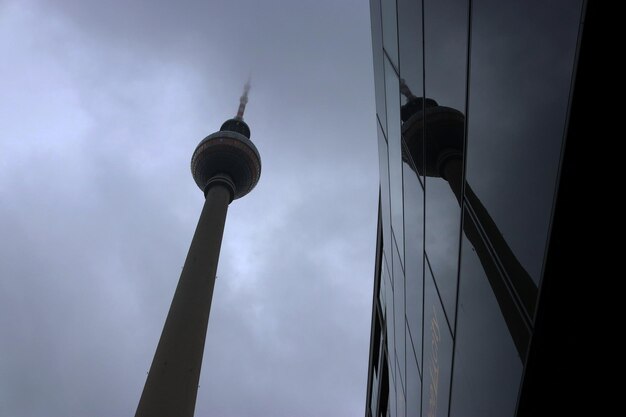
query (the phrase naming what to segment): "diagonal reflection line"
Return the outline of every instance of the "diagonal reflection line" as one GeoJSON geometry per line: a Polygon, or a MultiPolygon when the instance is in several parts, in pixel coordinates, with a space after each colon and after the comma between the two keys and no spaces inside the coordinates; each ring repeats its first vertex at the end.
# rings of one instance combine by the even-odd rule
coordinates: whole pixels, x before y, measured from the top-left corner
{"type": "Polygon", "coordinates": [[[489,245],[499,260],[504,270],[505,275],[509,280],[515,291],[519,296],[526,312],[529,322],[534,312],[536,304],[538,289],[534,282],[528,273],[523,267],[508,245],[497,226],[482,203],[478,198],[469,184],[466,181],[465,188],[465,201],[470,207],[479,224],[483,230],[489,245]]]}
{"type": "Polygon", "coordinates": [[[464,206],[464,217],[463,228],[464,232],[474,248],[484,269],[488,281],[492,289],[518,353],[522,361],[525,359],[530,339],[530,322],[522,307],[519,299],[516,295],[509,280],[505,278],[502,272],[502,266],[493,255],[487,236],[484,232],[470,202],[466,198],[464,206]]]}

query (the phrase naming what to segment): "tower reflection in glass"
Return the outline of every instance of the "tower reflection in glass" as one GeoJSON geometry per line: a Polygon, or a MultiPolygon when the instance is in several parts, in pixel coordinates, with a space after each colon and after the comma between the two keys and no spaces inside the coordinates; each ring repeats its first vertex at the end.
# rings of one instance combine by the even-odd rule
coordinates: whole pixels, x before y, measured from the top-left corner
{"type": "Polygon", "coordinates": [[[404,161],[411,160],[420,176],[445,179],[463,211],[463,232],[474,248],[482,265],[520,357],[524,359],[530,336],[530,319],[534,311],[537,294],[537,286],[518,260],[503,237],[497,225],[463,176],[463,159],[465,118],[462,112],[449,107],[441,106],[434,99],[415,97],[405,83],[401,79],[401,91],[408,101],[402,107],[402,135],[406,144],[402,156],[404,161]]]}

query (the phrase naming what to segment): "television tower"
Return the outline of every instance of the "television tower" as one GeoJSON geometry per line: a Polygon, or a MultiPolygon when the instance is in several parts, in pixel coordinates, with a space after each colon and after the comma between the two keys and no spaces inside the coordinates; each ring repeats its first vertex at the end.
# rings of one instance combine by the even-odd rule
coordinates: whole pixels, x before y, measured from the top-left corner
{"type": "Polygon", "coordinates": [[[260,178],[261,164],[259,152],[250,139],[250,129],[242,118],[248,100],[249,82],[246,82],[237,115],[223,123],[219,131],[204,138],[195,149],[191,161],[191,169],[194,180],[205,195],[205,201],[165,323],[135,416],[140,417],[192,417],[194,412],[208,321],[227,209],[230,202],[244,196],[254,188],[260,178]]]}

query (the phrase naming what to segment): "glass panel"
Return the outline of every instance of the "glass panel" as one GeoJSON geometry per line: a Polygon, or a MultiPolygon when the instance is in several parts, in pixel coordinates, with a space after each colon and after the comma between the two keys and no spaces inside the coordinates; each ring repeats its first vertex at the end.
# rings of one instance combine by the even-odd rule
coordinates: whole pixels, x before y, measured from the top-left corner
{"type": "Polygon", "coordinates": [[[445,312],[453,329],[455,312],[461,212],[459,202],[462,180],[462,171],[464,140],[464,115],[465,111],[468,34],[468,0],[424,0],[425,72],[425,87],[426,103],[424,137],[424,165],[426,200],[425,250],[430,260],[433,274],[440,292],[445,312]]]}
{"type": "Polygon", "coordinates": [[[394,309],[395,345],[398,365],[398,369],[397,375],[403,383],[405,379],[405,354],[406,346],[405,323],[405,282],[404,275],[397,251],[394,251],[393,269],[394,279],[394,309]]]}
{"type": "MultiPolygon", "coordinates": [[[[395,381],[395,359],[396,355],[395,346],[394,309],[394,291],[392,283],[388,279],[386,290],[386,311],[385,315],[386,319],[387,339],[387,348],[389,364],[389,373],[391,378],[395,381]]],[[[387,276],[391,279],[391,275],[387,276]]]]}
{"type": "Polygon", "coordinates": [[[469,104],[471,115],[468,121],[467,181],[476,199],[484,208],[485,223],[493,224],[487,232],[508,276],[532,317],[548,234],[568,102],[581,9],[581,1],[560,0],[547,2],[537,0],[504,3],[496,0],[479,0],[473,2],[471,77],[469,104]]]}
{"type": "MultiPolygon", "coordinates": [[[[400,66],[400,76],[404,81],[412,95],[419,97],[423,97],[423,53],[422,20],[422,0],[398,0],[397,4],[398,10],[398,23],[400,66]]],[[[404,100],[408,99],[406,94],[404,100]]]]}
{"type": "Polygon", "coordinates": [[[404,199],[405,247],[405,264],[406,318],[408,323],[410,339],[407,335],[407,344],[412,341],[421,367],[422,337],[423,286],[423,255],[424,223],[424,197],[422,187],[415,169],[409,163],[403,162],[404,199]]]}
{"type": "Polygon", "coordinates": [[[463,310],[458,319],[455,353],[455,361],[451,407],[451,416],[465,416],[469,415],[501,417],[514,416],[517,398],[522,372],[522,361],[519,356],[495,295],[475,250],[465,236],[463,240],[459,295],[459,302],[463,310]]]}
{"type": "MultiPolygon", "coordinates": [[[[424,35],[425,45],[424,49],[425,69],[425,89],[426,97],[436,100],[441,105],[451,107],[464,112],[465,102],[468,36],[468,0],[424,0],[424,35]]],[[[502,2],[508,6],[509,2],[502,2]]]]}
{"type": "Polygon", "coordinates": [[[398,67],[398,50],[396,4],[396,0],[381,0],[382,14],[383,38],[384,47],[396,68],[398,67]]]}
{"type": "Polygon", "coordinates": [[[407,417],[420,417],[421,393],[421,380],[414,351],[408,345],[407,349],[406,364],[407,373],[406,378],[406,413],[407,417]]]}
{"type": "Polygon", "coordinates": [[[450,382],[452,351],[452,337],[443,314],[443,309],[439,300],[432,275],[426,266],[425,282],[424,339],[424,366],[422,396],[422,415],[432,417],[447,417],[450,382]]]}
{"type": "Polygon", "coordinates": [[[385,103],[384,80],[384,57],[382,41],[382,30],[381,11],[380,0],[370,0],[371,23],[372,33],[372,46],[373,54],[374,76],[375,86],[376,110],[384,131],[386,132],[386,112],[385,103]]]}
{"type": "Polygon", "coordinates": [[[415,121],[423,116],[417,115],[423,107],[423,92],[424,88],[423,77],[424,73],[423,65],[422,6],[422,0],[398,0],[398,23],[399,41],[401,92],[401,118],[403,122],[402,135],[412,151],[411,156],[417,165],[422,165],[423,155],[423,140],[418,144],[410,141],[416,136],[411,132],[416,129],[422,131],[423,123],[415,123],[415,121]],[[420,145],[419,151],[413,148],[420,145]]]}
{"type": "Polygon", "coordinates": [[[380,387],[381,385],[380,392],[379,403],[378,407],[379,411],[375,416],[384,416],[388,414],[389,404],[389,384],[390,382],[389,377],[387,357],[383,355],[381,366],[380,387]]]}
{"type": "Polygon", "coordinates": [[[370,411],[372,415],[375,415],[376,410],[378,406],[378,399],[379,395],[378,390],[379,386],[378,385],[378,374],[374,372],[372,376],[372,388],[370,400],[370,411]]]}
{"type": "Polygon", "coordinates": [[[389,181],[388,158],[387,142],[381,128],[380,124],[377,122],[379,157],[380,183],[381,212],[383,239],[383,248],[391,248],[391,244],[392,240],[391,235],[391,222],[390,199],[389,181]]]}
{"type": "Polygon", "coordinates": [[[381,349],[382,333],[381,323],[382,319],[379,315],[378,311],[378,307],[374,304],[373,319],[372,342],[372,357],[371,355],[372,372],[374,376],[378,375],[379,366],[381,349]]]}
{"type": "Polygon", "coordinates": [[[400,103],[399,80],[391,65],[388,60],[385,60],[386,93],[388,130],[388,145],[390,194],[392,227],[395,238],[400,252],[401,262],[404,262],[404,236],[402,192],[402,149],[400,133],[400,103]]]}
{"type": "Polygon", "coordinates": [[[426,220],[425,231],[426,251],[433,270],[445,309],[446,316],[452,328],[454,328],[454,318],[456,306],[456,292],[460,229],[460,208],[445,180],[435,186],[431,178],[427,178],[426,193],[426,220]]]}
{"type": "Polygon", "coordinates": [[[403,387],[399,383],[396,388],[396,416],[399,417],[405,417],[406,415],[406,401],[405,399],[403,387]]]}
{"type": "Polygon", "coordinates": [[[383,252],[383,261],[381,267],[381,275],[379,295],[379,300],[383,316],[383,320],[387,321],[386,310],[387,297],[386,292],[391,291],[390,286],[390,281],[389,272],[385,258],[385,254],[383,252]]]}
{"type": "MultiPolygon", "coordinates": [[[[389,388],[389,415],[395,417],[396,415],[396,388],[394,384],[392,379],[390,379],[389,382],[390,387],[389,388]]],[[[390,367],[395,368],[395,364],[390,367]]]]}

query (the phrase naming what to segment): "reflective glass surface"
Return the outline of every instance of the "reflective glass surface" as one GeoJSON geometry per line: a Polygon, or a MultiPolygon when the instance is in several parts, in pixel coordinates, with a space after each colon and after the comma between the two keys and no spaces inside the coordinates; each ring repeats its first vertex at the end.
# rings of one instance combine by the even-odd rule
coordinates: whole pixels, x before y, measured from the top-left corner
{"type": "Polygon", "coordinates": [[[385,304],[385,325],[387,332],[387,346],[388,358],[390,362],[389,371],[390,376],[394,382],[396,378],[395,355],[396,357],[395,338],[394,313],[394,290],[390,275],[388,275],[389,279],[388,279],[385,293],[386,297],[385,304]]]}
{"type": "MultiPolygon", "coordinates": [[[[414,114],[416,105],[422,106],[424,85],[423,80],[424,71],[423,67],[422,0],[398,0],[398,23],[399,41],[401,92],[401,118],[404,123],[414,114]]],[[[423,148],[418,154],[410,156],[417,159],[423,159],[423,148]]],[[[406,141],[410,139],[406,134],[405,126],[403,126],[403,135],[406,141]]],[[[414,162],[421,164],[418,160],[414,162]]]]}
{"type": "Polygon", "coordinates": [[[474,0],[472,8],[472,46],[468,130],[467,181],[486,209],[512,253],[510,263],[520,263],[524,273],[537,285],[540,279],[549,226],[568,102],[581,8],[581,1],[560,0],[548,2],[534,0],[515,2],[504,2],[497,0],[474,0]]]}
{"type": "Polygon", "coordinates": [[[422,389],[421,384],[421,380],[417,364],[417,360],[414,352],[410,345],[407,346],[406,367],[406,385],[405,389],[406,397],[406,413],[407,417],[420,417],[421,393],[422,389]]]}
{"type": "Polygon", "coordinates": [[[396,409],[397,407],[396,417],[405,417],[406,415],[406,402],[404,393],[404,389],[401,384],[398,384],[396,388],[396,409]]]}
{"type": "Polygon", "coordinates": [[[388,368],[389,363],[386,355],[383,355],[381,366],[381,374],[379,382],[380,386],[379,405],[379,412],[373,415],[380,416],[388,415],[389,407],[389,396],[390,382],[388,368]]]}
{"type": "Polygon", "coordinates": [[[468,239],[464,237],[463,241],[459,288],[459,304],[460,312],[457,327],[454,370],[452,386],[451,415],[460,417],[471,416],[514,417],[517,398],[522,372],[522,361],[518,354],[497,301],[478,256],[468,239]]]}
{"type": "Polygon", "coordinates": [[[379,387],[378,378],[379,378],[378,373],[374,373],[372,376],[372,384],[370,400],[370,414],[375,415],[376,410],[378,406],[378,391],[379,387]]]}
{"type": "Polygon", "coordinates": [[[381,310],[383,315],[383,322],[387,320],[386,310],[387,296],[387,292],[392,291],[390,281],[391,283],[390,273],[388,268],[385,254],[383,252],[383,261],[381,267],[381,273],[379,293],[379,301],[381,306],[381,310]]]}
{"type": "Polygon", "coordinates": [[[389,386],[389,406],[388,408],[390,417],[391,416],[396,416],[396,389],[392,379],[389,380],[390,383],[389,386]]]}
{"type": "Polygon", "coordinates": [[[400,103],[399,80],[397,75],[391,65],[389,60],[385,59],[385,81],[387,110],[388,130],[388,146],[389,168],[390,194],[392,226],[393,231],[399,250],[401,262],[404,262],[404,236],[402,192],[402,154],[400,118],[400,103]]]}
{"type": "Polygon", "coordinates": [[[464,112],[466,83],[468,35],[468,0],[424,0],[424,37],[425,45],[424,49],[425,71],[425,96],[435,100],[441,105],[451,107],[464,112]]]}
{"type": "Polygon", "coordinates": [[[443,309],[439,300],[432,275],[426,266],[425,287],[424,321],[423,338],[424,342],[423,351],[424,367],[422,393],[422,416],[446,417],[448,413],[448,405],[450,382],[452,351],[452,337],[444,316],[443,309]]]}
{"type": "Polygon", "coordinates": [[[396,375],[404,384],[405,378],[405,350],[406,346],[405,325],[405,285],[404,272],[401,265],[397,251],[394,251],[394,263],[393,267],[394,283],[394,323],[395,343],[398,366],[396,375]]]}
{"type": "Polygon", "coordinates": [[[379,295],[382,323],[380,374],[372,364],[372,389],[381,390],[380,398],[371,392],[372,414],[379,416],[515,416],[516,403],[526,355],[549,232],[576,49],[582,0],[543,2],[539,0],[472,0],[470,35],[469,0],[370,0],[381,184],[381,212],[383,251],[379,295]]]}
{"type": "Polygon", "coordinates": [[[452,158],[462,164],[464,143],[462,118],[465,113],[468,34],[468,0],[424,0],[424,32],[425,96],[439,104],[436,108],[427,108],[425,114],[425,128],[424,153],[426,204],[425,250],[430,260],[433,273],[439,289],[447,317],[454,329],[455,310],[461,211],[454,185],[459,188],[462,181],[462,168],[454,172],[455,178],[444,178],[448,163],[452,158]]]}
{"type": "Polygon", "coordinates": [[[384,57],[382,41],[382,26],[381,15],[380,0],[370,0],[372,39],[373,62],[374,70],[375,93],[376,101],[376,111],[382,125],[384,131],[386,132],[386,113],[385,102],[384,79],[384,57]]]}
{"type": "Polygon", "coordinates": [[[384,47],[396,68],[398,67],[398,45],[397,22],[397,17],[396,0],[381,0],[383,33],[383,43],[384,47]]]}
{"type": "Polygon", "coordinates": [[[445,308],[446,316],[454,329],[453,321],[456,307],[456,291],[460,229],[460,208],[446,182],[434,185],[432,179],[426,178],[426,208],[425,241],[426,252],[429,258],[445,308]]]}
{"type": "Polygon", "coordinates": [[[380,187],[380,197],[383,238],[383,247],[390,247],[391,237],[391,220],[390,197],[388,159],[388,148],[386,140],[379,123],[377,123],[379,157],[380,187]]]}
{"type": "Polygon", "coordinates": [[[406,318],[408,323],[407,344],[412,341],[421,367],[422,337],[423,286],[423,258],[424,220],[424,194],[415,169],[409,164],[405,162],[403,166],[404,195],[405,251],[405,276],[406,318]]]}
{"type": "MultiPolygon", "coordinates": [[[[389,372],[389,416],[396,416],[396,385],[394,377],[395,371],[393,372],[389,372]]],[[[390,370],[395,369],[396,365],[396,360],[390,358],[389,362],[390,370]]]]}
{"type": "MultiPolygon", "coordinates": [[[[422,42],[423,38],[422,33],[422,0],[397,0],[398,14],[399,51],[400,59],[400,77],[403,79],[411,94],[417,97],[423,97],[423,53],[422,42]]],[[[408,99],[405,94],[403,103],[408,99]]]]}

